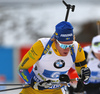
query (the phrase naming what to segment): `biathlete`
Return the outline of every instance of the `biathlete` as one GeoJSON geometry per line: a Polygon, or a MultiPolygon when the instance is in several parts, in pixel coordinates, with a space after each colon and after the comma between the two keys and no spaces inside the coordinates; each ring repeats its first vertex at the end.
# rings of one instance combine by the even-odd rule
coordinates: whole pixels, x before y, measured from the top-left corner
{"type": "MultiPolygon", "coordinates": [[[[66,74],[67,76],[68,71],[71,67],[75,68],[77,72],[80,77],[84,76],[83,82],[87,82],[89,78],[90,74],[90,71],[86,63],[84,52],[80,45],[77,41],[74,40],[73,27],[69,22],[63,21],[62,21],[55,26],[55,31],[52,37],[50,38],[44,38],[38,39],[36,43],[34,43],[30,50],[26,53],[21,62],[18,69],[19,73],[23,80],[29,84],[31,84],[32,87],[24,89],[19,93],[22,94],[63,94],[62,89],[61,91],[61,86],[59,85],[46,86],[45,82],[46,83],[50,83],[50,81],[57,82],[59,81],[59,76],[63,74],[66,74]],[[28,71],[28,70],[32,65],[33,67],[33,68],[30,74],[28,71]]],[[[65,79],[68,80],[69,82],[69,79],[65,79]]]]}
{"type": "Polygon", "coordinates": [[[87,85],[85,85],[84,89],[87,93],[88,94],[100,94],[100,35],[96,35],[98,36],[94,36],[92,40],[91,45],[89,46],[84,47],[83,50],[84,50],[87,61],[87,66],[90,68],[91,72],[91,76],[89,80],[89,84],[87,85]]]}

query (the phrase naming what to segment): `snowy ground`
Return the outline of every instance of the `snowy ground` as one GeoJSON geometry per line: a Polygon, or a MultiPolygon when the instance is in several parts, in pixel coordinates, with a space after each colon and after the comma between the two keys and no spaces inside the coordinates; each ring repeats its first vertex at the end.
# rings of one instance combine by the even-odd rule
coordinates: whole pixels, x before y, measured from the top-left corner
{"type": "MultiPolygon", "coordinates": [[[[0,92],[0,94],[19,94],[21,90],[22,89],[16,89],[18,90],[13,90],[0,92]]],[[[15,87],[10,86],[8,87],[6,87],[6,89],[15,88],[17,87],[13,86],[15,87]]],[[[1,90],[3,90],[2,88],[1,90]]]]}
{"type": "Polygon", "coordinates": [[[19,94],[21,90],[17,89],[19,90],[15,90],[7,91],[0,93],[1,94],[19,94]]]}

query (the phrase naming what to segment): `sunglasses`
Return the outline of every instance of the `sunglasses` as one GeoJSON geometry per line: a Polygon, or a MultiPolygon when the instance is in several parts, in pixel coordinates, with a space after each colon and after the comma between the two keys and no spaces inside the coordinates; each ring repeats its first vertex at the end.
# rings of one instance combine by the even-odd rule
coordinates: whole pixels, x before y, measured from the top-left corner
{"type": "Polygon", "coordinates": [[[96,42],[95,41],[94,46],[99,46],[100,44],[100,42],[96,42]]]}
{"type": "Polygon", "coordinates": [[[57,40],[56,40],[60,47],[64,49],[69,48],[73,46],[73,42],[72,44],[63,44],[61,43],[57,40]]]}

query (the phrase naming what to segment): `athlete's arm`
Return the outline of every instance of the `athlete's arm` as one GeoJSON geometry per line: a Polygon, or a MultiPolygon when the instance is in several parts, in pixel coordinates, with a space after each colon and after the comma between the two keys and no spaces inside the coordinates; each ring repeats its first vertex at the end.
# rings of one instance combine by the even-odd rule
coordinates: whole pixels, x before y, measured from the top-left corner
{"type": "Polygon", "coordinates": [[[20,75],[23,79],[24,81],[30,83],[31,77],[28,71],[28,69],[32,66],[38,61],[41,56],[44,49],[43,45],[39,39],[36,43],[34,43],[30,50],[26,53],[21,62],[19,65],[18,70],[20,75]]]}
{"type": "Polygon", "coordinates": [[[78,43],[78,50],[76,59],[75,63],[75,67],[77,71],[78,74],[84,82],[86,85],[88,83],[91,72],[89,68],[87,66],[87,62],[86,61],[84,52],[80,45],[78,43]]]}
{"type": "Polygon", "coordinates": [[[75,62],[75,68],[79,76],[81,73],[81,68],[84,68],[82,67],[86,68],[87,66],[87,65],[84,52],[81,46],[79,45],[81,44],[78,44],[78,48],[75,62]]]}

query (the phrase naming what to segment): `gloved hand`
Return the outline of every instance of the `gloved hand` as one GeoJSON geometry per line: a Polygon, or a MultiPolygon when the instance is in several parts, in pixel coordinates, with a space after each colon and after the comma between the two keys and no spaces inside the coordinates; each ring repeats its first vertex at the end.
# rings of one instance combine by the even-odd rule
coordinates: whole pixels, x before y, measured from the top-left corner
{"type": "Polygon", "coordinates": [[[62,82],[66,82],[69,83],[70,81],[69,76],[65,74],[63,74],[59,76],[59,80],[62,82]]]}
{"type": "Polygon", "coordinates": [[[77,87],[75,89],[74,87],[74,92],[83,92],[84,90],[84,84],[82,80],[80,78],[77,83],[77,87]]]}
{"type": "Polygon", "coordinates": [[[89,68],[88,67],[86,68],[82,68],[81,71],[81,77],[85,84],[88,82],[91,72],[89,68]]]}
{"type": "Polygon", "coordinates": [[[63,74],[59,76],[60,83],[61,82],[65,82],[67,83],[62,83],[59,85],[63,86],[64,85],[66,89],[66,84],[68,88],[69,86],[70,88],[70,82],[69,84],[70,81],[69,76],[65,74],[63,74]]]}
{"type": "Polygon", "coordinates": [[[34,82],[33,77],[31,80],[31,87],[36,90],[42,90],[47,89],[53,85],[49,83],[51,83],[51,80],[44,81],[40,82],[34,82]]]}

